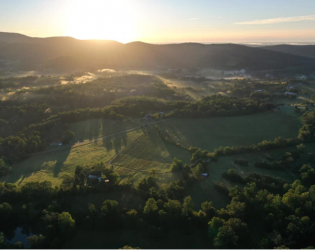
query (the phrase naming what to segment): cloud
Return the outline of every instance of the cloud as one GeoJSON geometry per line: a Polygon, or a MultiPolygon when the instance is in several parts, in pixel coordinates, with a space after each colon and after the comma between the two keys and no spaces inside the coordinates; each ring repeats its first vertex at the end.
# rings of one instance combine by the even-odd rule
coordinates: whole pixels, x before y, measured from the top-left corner
{"type": "Polygon", "coordinates": [[[188,20],[192,21],[199,20],[201,18],[191,18],[188,20]]]}
{"type": "Polygon", "coordinates": [[[245,22],[240,22],[234,24],[243,25],[255,25],[269,24],[282,23],[293,22],[306,21],[315,20],[315,15],[309,15],[305,16],[287,17],[282,18],[266,19],[260,20],[256,20],[245,22]]]}

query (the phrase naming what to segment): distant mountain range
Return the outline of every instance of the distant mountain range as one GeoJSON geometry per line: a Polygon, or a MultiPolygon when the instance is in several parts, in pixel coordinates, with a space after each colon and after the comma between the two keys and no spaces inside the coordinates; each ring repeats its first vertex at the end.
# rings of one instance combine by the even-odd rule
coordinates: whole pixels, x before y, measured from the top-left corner
{"type": "Polygon", "coordinates": [[[286,45],[282,45],[262,47],[251,47],[243,45],[231,44],[209,44],[189,43],[177,44],[157,45],[140,42],[135,42],[124,44],[115,41],[95,40],[79,40],[69,37],[34,38],[19,34],[0,32],[0,60],[9,61],[15,61],[20,69],[80,70],[85,70],[105,68],[127,68],[132,69],[157,68],[208,68],[230,70],[244,69],[253,70],[278,69],[299,68],[311,68],[315,66],[315,45],[302,46],[286,45]]]}

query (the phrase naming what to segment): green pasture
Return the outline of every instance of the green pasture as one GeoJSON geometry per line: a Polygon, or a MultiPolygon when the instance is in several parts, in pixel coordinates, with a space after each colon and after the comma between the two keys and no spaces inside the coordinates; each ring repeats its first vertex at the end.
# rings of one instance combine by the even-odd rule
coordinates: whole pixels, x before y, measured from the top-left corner
{"type": "Polygon", "coordinates": [[[214,118],[186,119],[174,119],[160,125],[161,129],[165,131],[176,141],[188,147],[191,145],[205,150],[212,151],[221,146],[229,146],[248,145],[255,144],[264,140],[273,140],[276,136],[281,136],[285,138],[292,138],[296,137],[301,126],[299,116],[294,113],[294,107],[281,107],[280,111],[271,111],[245,116],[224,117],[214,118]]]}

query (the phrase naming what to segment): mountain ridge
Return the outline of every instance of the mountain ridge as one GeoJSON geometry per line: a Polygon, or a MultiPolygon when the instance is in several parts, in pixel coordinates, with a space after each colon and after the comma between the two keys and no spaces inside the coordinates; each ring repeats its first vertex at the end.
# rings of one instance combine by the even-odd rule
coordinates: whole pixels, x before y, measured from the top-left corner
{"type": "Polygon", "coordinates": [[[221,44],[186,43],[176,44],[153,44],[137,41],[125,44],[110,40],[81,40],[70,37],[33,38],[21,34],[0,32],[0,59],[17,61],[24,68],[35,69],[60,69],[60,64],[69,69],[75,69],[106,68],[185,68],[207,68],[232,70],[247,69],[257,70],[274,69],[281,69],[297,67],[315,67],[315,58],[275,51],[269,48],[261,47],[252,47],[244,45],[231,43],[221,44]],[[61,61],[64,57],[65,61],[61,61]]]}

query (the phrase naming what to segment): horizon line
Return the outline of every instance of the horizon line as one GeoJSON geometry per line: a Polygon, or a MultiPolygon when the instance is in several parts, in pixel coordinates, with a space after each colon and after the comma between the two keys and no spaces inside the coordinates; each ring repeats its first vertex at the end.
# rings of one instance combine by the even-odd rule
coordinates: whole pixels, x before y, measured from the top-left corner
{"type": "Polygon", "coordinates": [[[0,31],[0,33],[5,33],[19,35],[24,36],[30,38],[39,39],[60,38],[70,38],[81,41],[106,41],[115,42],[123,44],[138,43],[136,42],[143,43],[157,45],[183,44],[188,43],[192,43],[208,45],[213,44],[237,44],[256,45],[256,46],[268,44],[275,44],[282,45],[280,44],[289,45],[315,45],[315,41],[310,42],[306,41],[233,41],[219,41],[213,42],[209,41],[207,42],[195,41],[165,42],[147,42],[139,40],[136,40],[128,42],[123,43],[116,40],[110,39],[81,39],[70,36],[46,36],[48,37],[32,36],[26,35],[22,33],[14,32],[0,31]]]}

